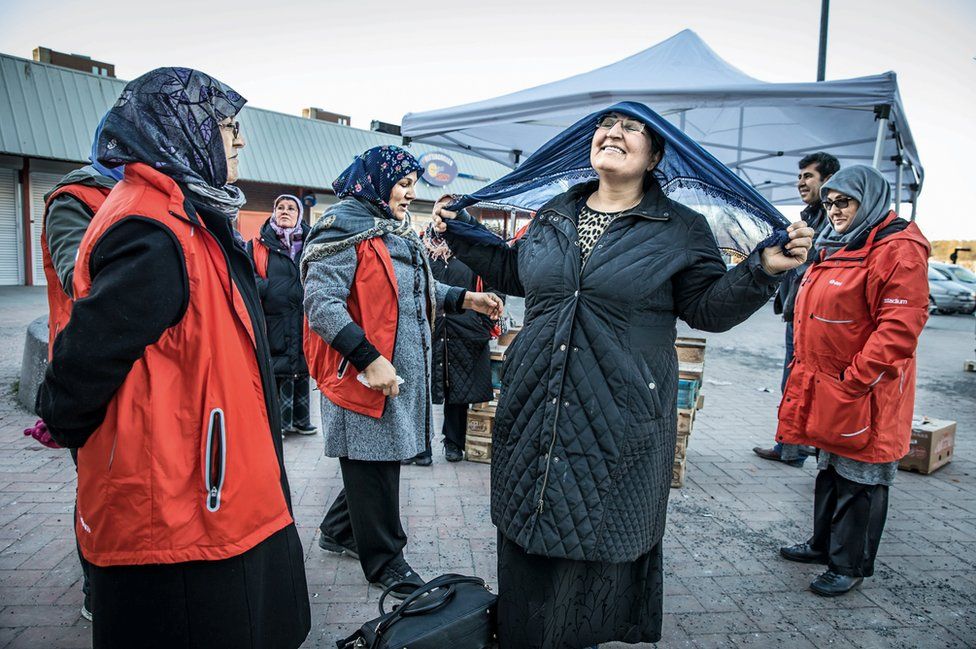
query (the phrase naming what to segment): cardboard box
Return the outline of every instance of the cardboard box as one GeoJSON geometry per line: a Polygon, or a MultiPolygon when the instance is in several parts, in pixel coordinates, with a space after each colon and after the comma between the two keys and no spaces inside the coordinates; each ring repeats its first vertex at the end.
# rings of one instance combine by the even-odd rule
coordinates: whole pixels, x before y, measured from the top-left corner
{"type": "Polygon", "coordinates": [[[466,431],[466,436],[483,437],[490,438],[492,434],[494,421],[494,413],[490,413],[479,411],[469,410],[468,415],[466,431]]]}
{"type": "Polygon", "coordinates": [[[702,338],[688,337],[677,337],[675,346],[679,362],[703,363],[705,354],[706,343],[706,339],[702,338]]]}
{"type": "Polygon", "coordinates": [[[684,485],[686,469],[685,460],[677,460],[673,463],[672,474],[671,488],[680,488],[684,485]]]}
{"type": "Polygon", "coordinates": [[[697,397],[695,410],[699,410],[703,409],[705,400],[704,399],[704,392],[699,392],[697,397]]]}
{"type": "Polygon", "coordinates": [[[497,340],[499,346],[506,346],[510,345],[521,330],[521,327],[512,327],[505,333],[500,335],[497,340]]]}
{"type": "Polygon", "coordinates": [[[678,381],[677,408],[692,408],[696,406],[701,385],[700,381],[681,378],[678,381]]]}
{"type": "Polygon", "coordinates": [[[468,434],[465,441],[465,458],[469,461],[481,463],[490,463],[492,452],[492,441],[491,437],[484,437],[468,434]]]}
{"type": "Polygon", "coordinates": [[[694,419],[696,410],[692,407],[687,409],[678,409],[678,416],[677,421],[678,425],[677,429],[679,434],[690,435],[693,427],[694,419]]]}
{"type": "Polygon", "coordinates": [[[922,418],[913,420],[909,453],[899,463],[899,469],[914,471],[928,475],[951,461],[954,450],[954,445],[956,429],[956,421],[922,418]]]}

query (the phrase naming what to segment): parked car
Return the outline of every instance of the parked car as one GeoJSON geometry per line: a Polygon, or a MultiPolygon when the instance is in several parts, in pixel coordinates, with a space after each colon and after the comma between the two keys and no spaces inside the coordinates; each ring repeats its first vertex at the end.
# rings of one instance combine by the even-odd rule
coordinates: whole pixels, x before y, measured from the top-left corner
{"type": "Polygon", "coordinates": [[[953,280],[951,275],[934,264],[930,264],[928,271],[930,312],[934,312],[946,314],[951,313],[958,313],[973,314],[976,309],[976,294],[971,287],[953,280]]]}
{"type": "Polygon", "coordinates": [[[941,271],[949,276],[951,280],[961,284],[970,289],[976,291],[976,274],[962,266],[954,264],[937,262],[930,262],[930,265],[941,271]]]}

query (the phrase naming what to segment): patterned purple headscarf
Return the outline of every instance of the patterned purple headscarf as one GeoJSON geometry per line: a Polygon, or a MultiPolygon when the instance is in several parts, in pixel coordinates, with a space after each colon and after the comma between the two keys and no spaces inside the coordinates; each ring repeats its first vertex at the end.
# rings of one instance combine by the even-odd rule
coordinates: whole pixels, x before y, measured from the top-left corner
{"type": "Polygon", "coordinates": [[[227,183],[227,164],[219,124],[222,120],[236,116],[247,100],[228,86],[202,72],[187,68],[170,67],[155,69],[128,83],[115,105],[106,116],[97,144],[97,160],[108,168],[138,161],[149,165],[187,187],[196,194],[193,199],[211,206],[233,218],[244,202],[243,192],[227,183]]]}
{"type": "Polygon", "coordinates": [[[419,178],[424,169],[408,151],[396,146],[380,146],[369,149],[354,159],[353,163],[342,172],[332,185],[337,197],[356,196],[378,206],[390,218],[395,218],[387,202],[394,185],[411,172],[417,172],[419,178]]]}

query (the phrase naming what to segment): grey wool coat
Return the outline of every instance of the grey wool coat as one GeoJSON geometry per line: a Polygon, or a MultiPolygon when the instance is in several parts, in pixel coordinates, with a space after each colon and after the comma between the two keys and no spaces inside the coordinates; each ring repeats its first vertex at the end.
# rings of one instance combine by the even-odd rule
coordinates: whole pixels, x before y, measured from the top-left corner
{"type": "MultiPolygon", "coordinates": [[[[425,450],[426,440],[431,431],[431,397],[430,392],[432,327],[427,315],[428,291],[433,287],[437,311],[454,311],[463,297],[463,290],[435,282],[430,286],[430,276],[421,258],[423,254],[404,238],[395,234],[383,234],[383,240],[389,250],[397,282],[399,316],[392,362],[403,382],[397,397],[387,399],[383,415],[377,419],[338,406],[322,394],[321,411],[326,456],[368,461],[397,461],[412,457],[425,450]]],[[[305,277],[305,308],[310,328],[330,344],[352,321],[346,306],[347,295],[356,275],[357,263],[356,248],[351,246],[329,256],[309,263],[305,277]]]]}

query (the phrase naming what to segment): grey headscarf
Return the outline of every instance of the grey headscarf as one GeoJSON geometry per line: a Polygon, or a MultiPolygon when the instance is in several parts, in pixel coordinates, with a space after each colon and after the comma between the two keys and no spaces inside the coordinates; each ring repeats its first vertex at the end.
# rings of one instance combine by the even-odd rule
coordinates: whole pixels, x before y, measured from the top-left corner
{"type": "Polygon", "coordinates": [[[850,226],[843,234],[837,233],[829,221],[815,242],[815,251],[825,250],[828,257],[839,249],[846,246],[883,221],[890,211],[890,185],[881,173],[872,167],[864,165],[854,165],[843,168],[834,174],[820,189],[821,200],[826,200],[828,191],[833,190],[860,201],[860,205],[850,226]]]}

